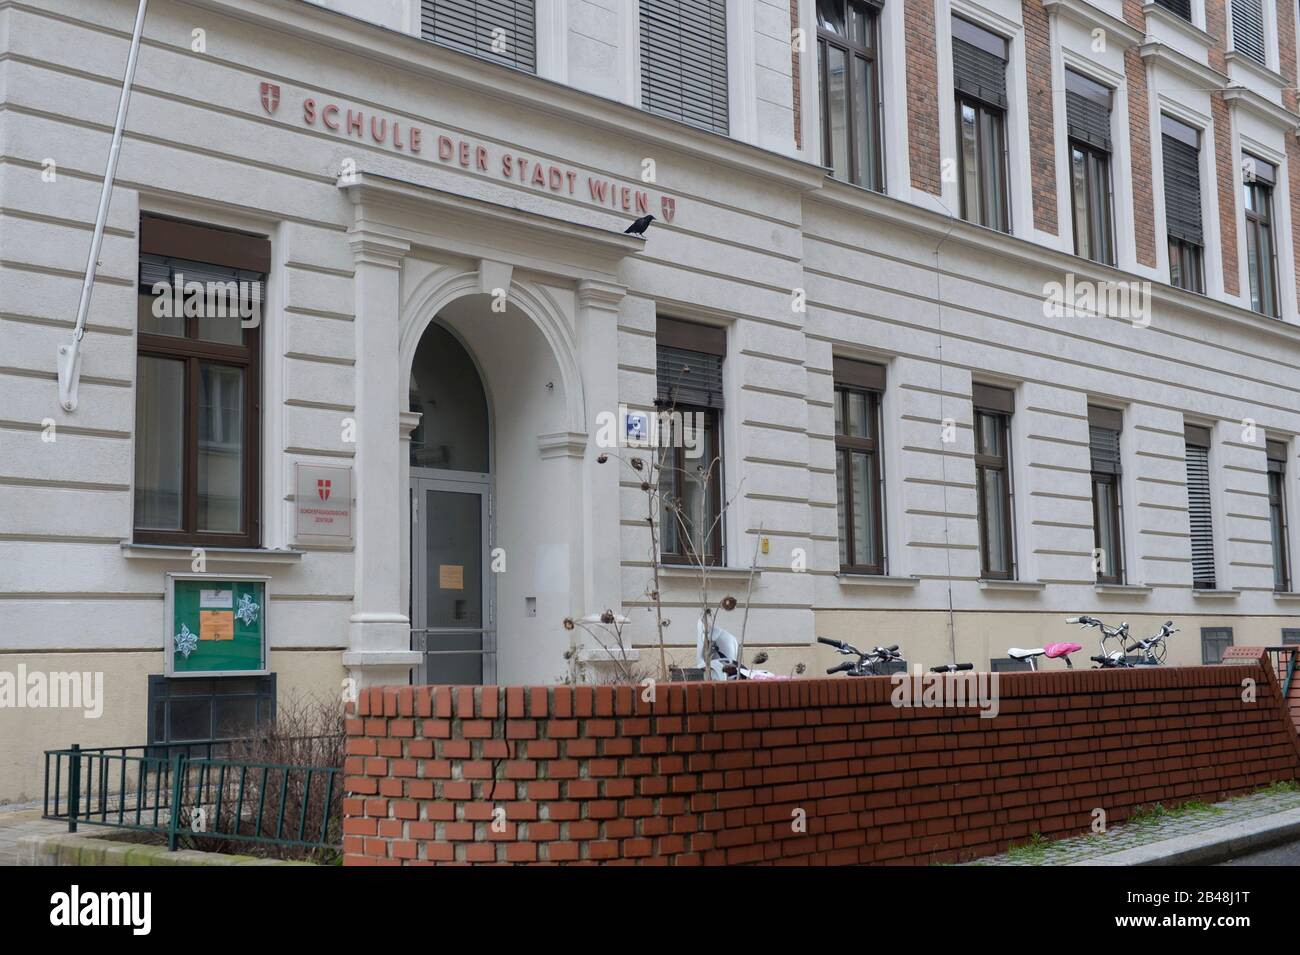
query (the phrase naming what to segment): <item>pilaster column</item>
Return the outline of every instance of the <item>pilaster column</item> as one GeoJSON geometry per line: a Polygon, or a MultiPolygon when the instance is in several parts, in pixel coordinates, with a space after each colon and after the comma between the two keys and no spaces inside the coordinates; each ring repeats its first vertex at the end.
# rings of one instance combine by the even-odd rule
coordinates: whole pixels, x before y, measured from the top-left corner
{"type": "Polygon", "coordinates": [[[342,660],[359,687],[408,683],[410,669],[420,658],[410,647],[410,625],[402,595],[403,546],[408,536],[401,520],[404,489],[400,485],[402,443],[397,425],[402,411],[398,353],[401,263],[410,243],[358,223],[348,232],[354,256],[355,329],[356,523],[353,612],[349,622],[349,648],[342,660]]]}
{"type": "MultiPolygon", "coordinates": [[[[582,515],[583,545],[584,613],[599,613],[606,608],[621,612],[621,538],[619,480],[625,466],[612,455],[620,449],[599,446],[601,414],[619,416],[618,329],[619,308],[628,289],[615,283],[583,279],[577,287],[577,326],[585,402],[585,428],[594,437],[587,442],[583,464],[584,488],[582,515]],[[596,462],[598,455],[610,451],[612,457],[603,465],[596,462]]],[[[615,432],[621,435],[622,421],[617,421],[615,432]]]]}

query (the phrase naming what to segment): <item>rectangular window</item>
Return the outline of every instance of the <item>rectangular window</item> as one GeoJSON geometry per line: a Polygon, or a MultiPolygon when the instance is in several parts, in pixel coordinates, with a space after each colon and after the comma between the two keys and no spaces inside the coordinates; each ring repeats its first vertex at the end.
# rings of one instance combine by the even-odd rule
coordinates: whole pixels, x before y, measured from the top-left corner
{"type": "Polygon", "coordinates": [[[881,366],[838,358],[833,359],[835,387],[835,434],[840,560],[841,572],[877,575],[885,573],[885,552],[883,530],[883,501],[880,429],[880,400],[884,387],[885,369],[881,366]]]}
{"type": "Polygon", "coordinates": [[[1165,9],[1190,22],[1192,20],[1190,0],[1155,0],[1156,5],[1165,9]]]}
{"type": "Polygon", "coordinates": [[[255,677],[187,678],[169,678],[163,675],[150,675],[148,679],[148,720],[147,743],[152,744],[171,744],[225,741],[249,737],[256,729],[274,724],[276,701],[276,674],[255,677]]]}
{"type": "Polygon", "coordinates": [[[1251,305],[1254,310],[1268,316],[1278,317],[1278,306],[1276,271],[1276,253],[1273,228],[1272,199],[1277,170],[1273,164],[1246,154],[1243,158],[1243,179],[1247,261],[1251,305]]]}
{"type": "Polygon", "coordinates": [[[1224,651],[1233,645],[1233,633],[1232,628],[1201,628],[1202,664],[1217,664],[1222,662],[1224,651]]]}
{"type": "Polygon", "coordinates": [[[1282,645],[1287,646],[1300,645],[1300,629],[1294,628],[1282,628],[1281,632],[1282,636],[1282,645]]]}
{"type": "Polygon", "coordinates": [[[1171,285],[1198,293],[1204,293],[1203,255],[1204,243],[1202,224],[1200,182],[1200,131],[1168,116],[1162,115],[1161,120],[1164,185],[1171,285]]]}
{"type": "Polygon", "coordinates": [[[982,576],[989,579],[1014,579],[1015,569],[1013,538],[1011,470],[1009,439],[1009,425],[1014,406],[1014,395],[1010,390],[975,384],[973,390],[975,441],[975,456],[982,568],[982,576]]]}
{"type": "Polygon", "coordinates": [[[1185,425],[1185,457],[1193,572],[1193,586],[1197,589],[1214,590],[1217,585],[1215,563],[1209,464],[1211,437],[1209,427],[1185,425]]]}
{"type": "Polygon", "coordinates": [[[1071,190],[1076,254],[1106,264],[1114,264],[1110,161],[1111,157],[1110,119],[1111,109],[1111,93],[1110,89],[1068,69],[1065,74],[1067,118],[1071,171],[1071,190]]]}
{"type": "Polygon", "coordinates": [[[424,39],[531,73],[536,72],[535,0],[421,0],[421,35],[424,39]]]}
{"type": "Polygon", "coordinates": [[[265,238],[143,215],[140,225],[135,450],[134,539],[140,543],[257,547],[260,537],[259,426],[260,422],[259,327],[249,327],[265,299],[263,281],[270,262],[270,242],[265,238]]]}
{"type": "Polygon", "coordinates": [[[660,499],[660,549],[664,563],[721,564],[723,559],[721,434],[723,402],[722,368],[726,350],[725,329],[661,317],[657,320],[657,407],[660,417],[659,479],[660,499]]]}
{"type": "Polygon", "coordinates": [[[723,134],[729,133],[726,0],[640,0],[640,21],[642,85],[642,105],[646,110],[723,134]]]}
{"type": "Polygon", "coordinates": [[[1265,27],[1263,4],[1262,0],[1230,0],[1233,50],[1262,65],[1267,65],[1266,58],[1265,27]]]}
{"type": "Polygon", "coordinates": [[[877,57],[877,5],[859,0],[817,0],[820,101],[824,165],[831,168],[835,178],[879,191],[883,188],[881,157],[879,72],[877,57]]]}
{"type": "Polygon", "coordinates": [[[1286,480],[1287,444],[1279,441],[1268,441],[1266,445],[1268,492],[1275,593],[1288,593],[1291,587],[1286,501],[1286,480]]]}
{"type": "Polygon", "coordinates": [[[1089,426],[1095,550],[1094,563],[1098,582],[1120,584],[1124,579],[1123,542],[1121,513],[1121,470],[1120,443],[1122,431],[1122,413],[1117,410],[1090,406],[1088,410],[1089,426]]]}
{"type": "Polygon", "coordinates": [[[962,219],[1005,232],[1009,230],[1005,123],[1008,100],[1006,86],[1006,39],[954,16],[952,22],[953,59],[962,219]]]}

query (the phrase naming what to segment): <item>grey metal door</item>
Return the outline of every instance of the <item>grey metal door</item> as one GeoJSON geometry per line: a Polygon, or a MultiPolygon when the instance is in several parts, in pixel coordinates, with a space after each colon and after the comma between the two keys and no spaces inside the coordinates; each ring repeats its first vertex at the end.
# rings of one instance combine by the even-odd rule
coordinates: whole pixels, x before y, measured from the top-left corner
{"type": "Polygon", "coordinates": [[[424,654],[417,677],[421,684],[492,684],[496,673],[496,641],[489,563],[490,525],[490,485],[487,481],[412,477],[412,648],[424,654]]]}

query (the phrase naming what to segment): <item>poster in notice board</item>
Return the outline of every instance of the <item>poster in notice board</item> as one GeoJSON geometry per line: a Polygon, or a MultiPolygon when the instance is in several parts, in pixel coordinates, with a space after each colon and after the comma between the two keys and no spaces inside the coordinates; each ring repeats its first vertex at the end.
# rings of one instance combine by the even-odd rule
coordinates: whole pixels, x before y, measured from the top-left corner
{"type": "Polygon", "coordinates": [[[167,627],[165,642],[168,677],[267,674],[267,578],[254,576],[224,576],[201,574],[167,574],[165,619],[167,627]]]}

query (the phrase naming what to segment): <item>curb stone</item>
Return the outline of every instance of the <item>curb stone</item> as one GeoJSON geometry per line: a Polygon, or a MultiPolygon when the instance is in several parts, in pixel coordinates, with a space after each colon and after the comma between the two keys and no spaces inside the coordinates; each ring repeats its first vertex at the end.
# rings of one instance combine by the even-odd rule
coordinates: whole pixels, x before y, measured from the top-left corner
{"type": "Polygon", "coordinates": [[[1300,807],[1256,818],[1224,824],[1210,831],[1176,837],[1067,864],[1073,866],[1158,866],[1203,865],[1226,860],[1250,851],[1266,848],[1300,838],[1300,807]]]}

